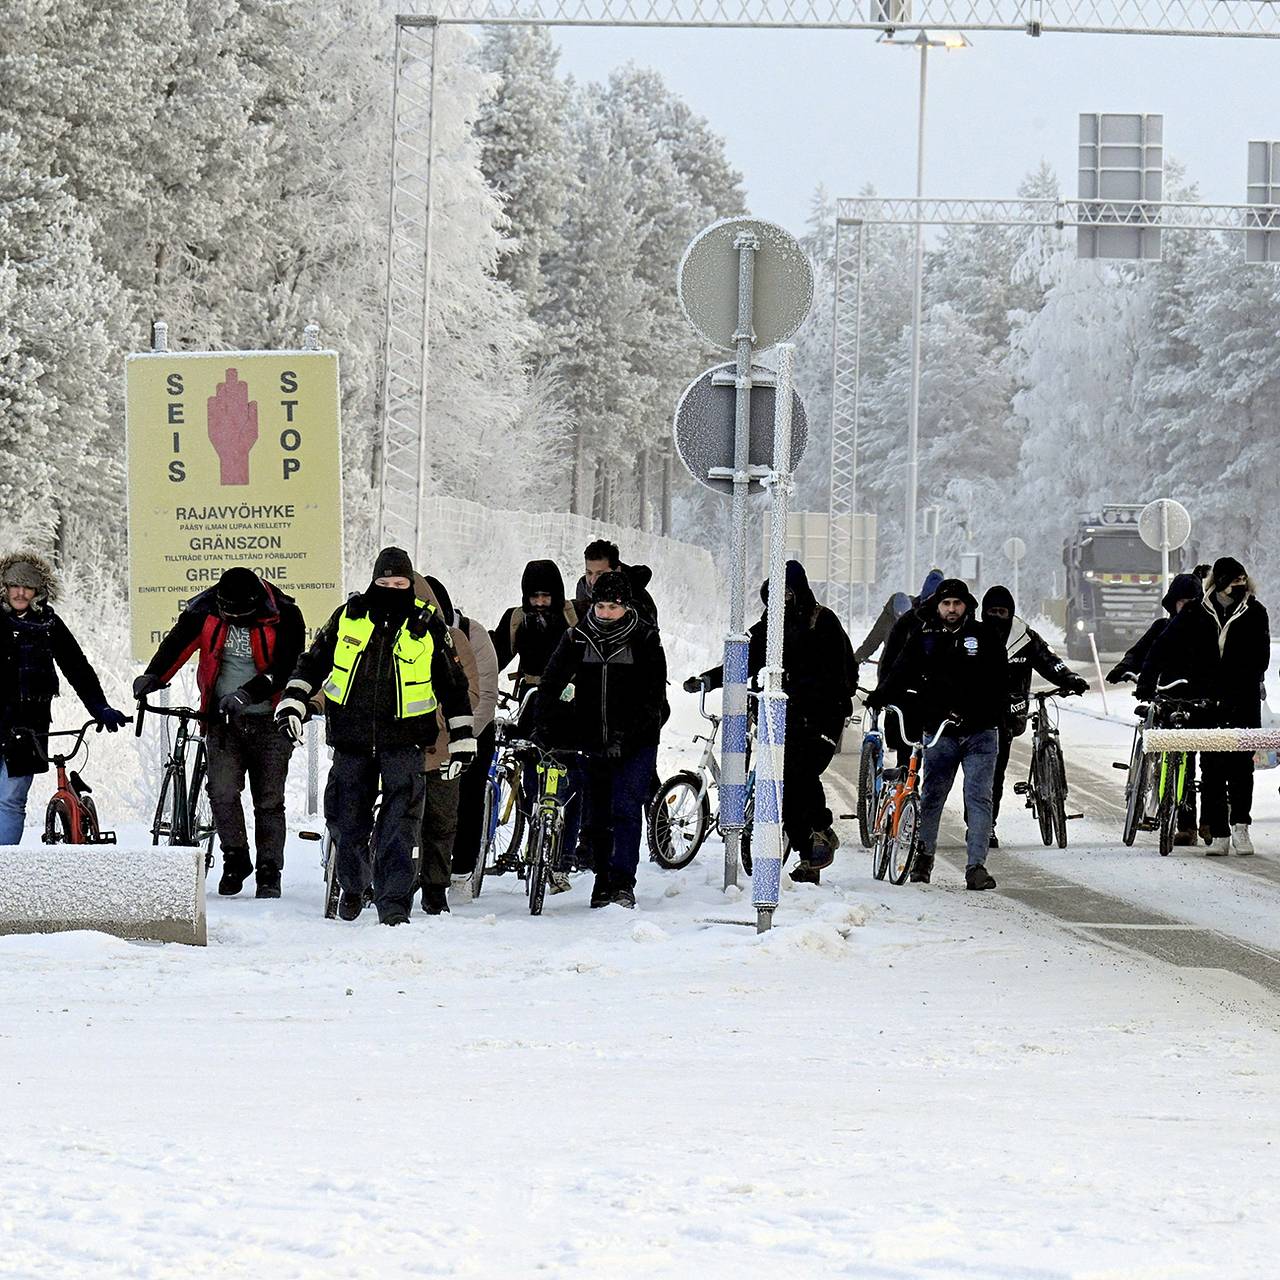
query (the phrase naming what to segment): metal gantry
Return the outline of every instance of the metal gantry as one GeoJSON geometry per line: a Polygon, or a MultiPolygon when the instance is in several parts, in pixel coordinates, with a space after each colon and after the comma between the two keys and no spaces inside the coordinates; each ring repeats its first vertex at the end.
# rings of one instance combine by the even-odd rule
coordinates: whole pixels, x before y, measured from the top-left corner
{"type": "MultiPolygon", "coordinates": [[[[1266,0],[421,0],[416,12],[396,16],[383,410],[371,479],[379,488],[379,526],[383,539],[417,550],[428,483],[425,448],[431,307],[430,279],[434,96],[440,25],[500,24],[640,28],[842,29],[876,31],[944,29],[964,32],[1077,33],[1280,39],[1280,4],[1266,0]]],[[[921,201],[921,221],[928,225],[1083,225],[1068,216],[1084,202],[921,201]],[[976,206],[989,210],[974,221],[976,206]]],[[[1280,230],[1270,211],[1245,214],[1242,206],[1158,206],[1164,209],[1217,209],[1217,221],[1196,220],[1199,230],[1280,230]]],[[[855,210],[856,201],[841,201],[841,217],[872,223],[898,221],[893,212],[914,202],[877,200],[878,211],[855,210]]],[[[833,487],[833,503],[851,501],[852,480],[841,475],[833,487]]],[[[836,554],[847,557],[851,531],[847,524],[835,528],[836,554]]]]}

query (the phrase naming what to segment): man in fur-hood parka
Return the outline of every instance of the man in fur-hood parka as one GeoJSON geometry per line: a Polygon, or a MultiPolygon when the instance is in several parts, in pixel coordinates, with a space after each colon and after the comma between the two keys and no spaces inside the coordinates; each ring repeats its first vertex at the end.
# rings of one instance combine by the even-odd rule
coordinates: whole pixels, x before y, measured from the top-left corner
{"type": "Polygon", "coordinates": [[[60,693],[59,670],[99,725],[115,733],[127,718],[109,705],[98,677],[65,622],[57,614],[50,603],[57,598],[57,580],[50,564],[36,552],[22,551],[0,557],[0,803],[0,845],[18,844],[24,828],[27,796],[35,773],[47,771],[47,737],[52,721],[52,701],[60,693]]]}

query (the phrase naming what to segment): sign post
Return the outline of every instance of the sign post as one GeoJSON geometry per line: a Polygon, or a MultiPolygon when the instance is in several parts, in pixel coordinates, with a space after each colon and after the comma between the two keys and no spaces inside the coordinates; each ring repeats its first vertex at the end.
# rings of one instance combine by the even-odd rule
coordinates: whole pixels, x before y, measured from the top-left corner
{"type": "MultiPolygon", "coordinates": [[[[777,225],[741,216],[715,222],[694,237],[678,268],[678,289],[682,307],[696,331],[713,346],[736,352],[732,471],[719,466],[695,477],[702,482],[729,479],[732,485],[731,528],[730,615],[724,646],[721,825],[725,835],[724,888],[737,884],[746,800],[748,638],[746,633],[747,501],[751,475],[754,371],[752,353],[789,338],[806,318],[812,302],[813,278],[808,259],[795,238],[777,225]]],[[[693,386],[682,396],[676,419],[677,449],[680,445],[681,416],[693,386]]]]}
{"type": "Polygon", "coordinates": [[[1010,536],[1003,545],[1003,551],[1005,555],[1013,564],[1013,594],[1016,605],[1019,597],[1019,573],[1020,563],[1026,553],[1026,544],[1022,538],[1015,536],[1010,536]]]}
{"type": "Polygon", "coordinates": [[[147,661],[172,625],[182,602],[213,586],[230,566],[248,566],[270,585],[293,597],[313,626],[341,602],[343,523],[337,352],[309,349],[299,351],[184,353],[165,351],[163,328],[157,324],[157,350],[129,356],[126,365],[131,642],[134,660],[147,661]]]}
{"type": "Polygon", "coordinates": [[[1139,533],[1145,545],[1161,552],[1163,590],[1167,592],[1171,581],[1169,553],[1182,547],[1188,539],[1191,531],[1191,519],[1185,507],[1172,499],[1157,499],[1147,504],[1140,513],[1138,520],[1139,533]]]}

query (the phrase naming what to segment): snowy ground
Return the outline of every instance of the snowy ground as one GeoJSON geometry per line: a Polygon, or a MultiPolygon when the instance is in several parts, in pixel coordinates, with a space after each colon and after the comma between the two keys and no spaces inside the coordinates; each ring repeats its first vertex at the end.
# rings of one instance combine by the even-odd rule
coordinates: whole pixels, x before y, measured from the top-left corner
{"type": "MultiPolygon", "coordinates": [[[[1006,893],[965,894],[955,860],[928,887],[875,885],[848,823],[844,851],[822,885],[788,890],[770,936],[709,919],[750,919],[749,897],[721,893],[717,845],[675,876],[643,865],[637,912],[587,910],[583,883],[530,920],[517,884],[494,881],[477,904],[397,930],[322,921],[316,846],[291,841],[283,901],[211,900],[208,949],[133,945],[91,934],[0,939],[0,1091],[5,1152],[0,1174],[0,1274],[19,1276],[689,1276],[1243,1277],[1275,1274],[1274,1176],[1280,1173],[1280,1000],[1232,972],[1168,963],[1057,919],[1006,893]]],[[[1187,854],[1160,860],[1148,838],[1125,850],[1104,805],[1117,798],[1128,731],[1118,724],[1063,713],[1072,784],[1099,792],[1067,851],[1043,851],[1025,814],[1011,807],[991,867],[1012,886],[1020,864],[1048,869],[1056,886],[1086,885],[1264,947],[1277,946],[1280,796],[1260,773],[1257,872],[1187,854]]],[[[847,783],[834,808],[850,811],[847,783]]]]}

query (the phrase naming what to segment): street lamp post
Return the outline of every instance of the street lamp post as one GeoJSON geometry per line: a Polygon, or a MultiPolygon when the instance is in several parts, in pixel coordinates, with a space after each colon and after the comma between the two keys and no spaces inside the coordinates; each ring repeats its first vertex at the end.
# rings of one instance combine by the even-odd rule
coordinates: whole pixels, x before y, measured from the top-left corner
{"type": "MultiPolygon", "coordinates": [[[[921,371],[923,267],[924,263],[923,225],[917,216],[914,232],[911,375],[908,412],[907,460],[904,555],[908,590],[916,583],[917,559],[916,555],[919,464],[919,414],[921,371]]],[[[890,31],[880,35],[877,43],[918,50],[920,57],[916,182],[916,200],[922,200],[924,192],[924,151],[926,114],[928,53],[931,47],[955,50],[971,47],[963,33],[953,32],[931,34],[923,30],[910,40],[896,39],[890,31]]]]}

